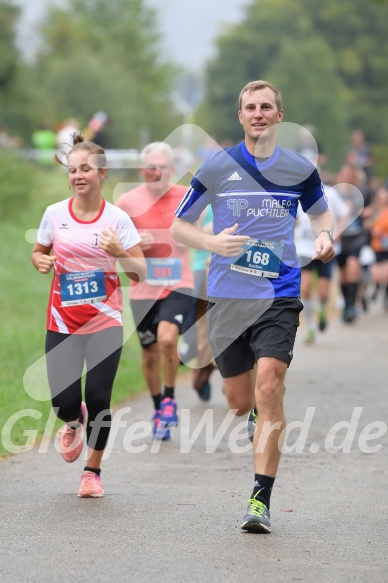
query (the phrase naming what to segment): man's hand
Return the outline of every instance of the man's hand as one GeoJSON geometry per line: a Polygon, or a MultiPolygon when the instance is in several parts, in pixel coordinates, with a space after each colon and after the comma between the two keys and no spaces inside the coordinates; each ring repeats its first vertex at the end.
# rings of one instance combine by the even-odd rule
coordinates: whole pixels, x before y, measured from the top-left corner
{"type": "Polygon", "coordinates": [[[333,259],[335,255],[335,251],[334,249],[328,233],[324,231],[318,235],[315,241],[315,254],[312,258],[312,260],[320,259],[323,263],[327,263],[333,259]]]}
{"type": "Polygon", "coordinates": [[[225,229],[218,234],[212,237],[211,250],[214,253],[227,257],[237,256],[243,252],[243,245],[250,240],[250,236],[232,235],[238,230],[238,225],[237,223],[231,227],[225,229]]]}

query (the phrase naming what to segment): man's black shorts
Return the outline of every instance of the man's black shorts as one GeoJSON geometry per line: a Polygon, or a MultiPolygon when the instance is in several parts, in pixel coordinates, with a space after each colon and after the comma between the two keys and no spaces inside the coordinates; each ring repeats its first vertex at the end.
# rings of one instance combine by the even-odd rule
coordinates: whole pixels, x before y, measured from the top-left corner
{"type": "Polygon", "coordinates": [[[360,246],[356,246],[351,248],[346,249],[346,252],[343,248],[341,251],[338,255],[336,259],[337,259],[338,267],[343,269],[346,265],[348,258],[351,257],[359,258],[360,256],[362,247],[360,246]]]}
{"type": "Polygon", "coordinates": [[[290,365],[293,355],[293,350],[297,329],[299,325],[299,315],[304,306],[299,298],[280,298],[261,300],[246,300],[209,297],[207,305],[207,315],[209,323],[209,337],[214,357],[222,377],[226,378],[238,375],[251,370],[257,360],[261,357],[276,357],[290,365]]]}
{"type": "Polygon", "coordinates": [[[320,260],[311,260],[307,264],[308,258],[301,257],[301,271],[315,271],[319,278],[323,278],[330,279],[332,274],[332,269],[334,264],[334,260],[329,261],[328,263],[324,263],[320,260]]]}
{"type": "Polygon", "coordinates": [[[130,303],[138,335],[143,349],[157,341],[157,327],[160,321],[167,321],[176,325],[181,333],[183,323],[191,306],[191,301],[192,289],[181,288],[183,289],[173,291],[165,298],[157,300],[131,300],[130,303]]]}

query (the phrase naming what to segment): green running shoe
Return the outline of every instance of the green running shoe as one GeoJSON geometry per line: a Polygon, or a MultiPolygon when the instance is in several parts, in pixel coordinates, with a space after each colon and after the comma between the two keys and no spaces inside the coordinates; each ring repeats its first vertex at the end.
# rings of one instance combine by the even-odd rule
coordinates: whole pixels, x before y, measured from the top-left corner
{"type": "Polygon", "coordinates": [[[321,332],[325,331],[327,327],[328,324],[326,312],[324,309],[320,309],[318,313],[318,327],[321,332]]]}
{"type": "MultiPolygon", "coordinates": [[[[254,533],[271,533],[270,520],[270,512],[266,505],[261,501],[253,497],[249,501],[246,514],[244,515],[243,522],[241,526],[241,529],[254,533]]],[[[259,492],[255,495],[259,494],[259,492]]]]}
{"type": "Polygon", "coordinates": [[[306,334],[305,339],[305,343],[306,345],[310,345],[314,344],[315,340],[315,333],[313,329],[309,329],[306,334]]]}
{"type": "Polygon", "coordinates": [[[255,432],[257,421],[257,413],[255,409],[252,409],[249,413],[247,421],[247,426],[248,438],[252,443],[253,441],[253,437],[255,432]]]}

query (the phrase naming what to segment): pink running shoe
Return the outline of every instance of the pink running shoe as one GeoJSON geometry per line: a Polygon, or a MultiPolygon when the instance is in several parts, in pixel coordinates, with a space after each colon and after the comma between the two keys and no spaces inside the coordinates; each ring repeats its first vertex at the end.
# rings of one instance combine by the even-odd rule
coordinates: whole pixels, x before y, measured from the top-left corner
{"type": "Polygon", "coordinates": [[[178,426],[177,405],[175,399],[169,398],[164,398],[161,403],[161,415],[160,422],[163,423],[165,427],[170,428],[178,426]]]}
{"type": "Polygon", "coordinates": [[[170,438],[170,432],[161,421],[161,417],[162,413],[161,410],[157,410],[154,414],[152,419],[153,423],[153,434],[155,439],[162,440],[169,440],[170,438]]]}
{"type": "Polygon", "coordinates": [[[101,498],[104,494],[104,490],[103,490],[100,476],[90,471],[84,471],[81,479],[81,483],[80,487],[78,491],[78,497],[87,498],[101,498]]]}
{"type": "Polygon", "coordinates": [[[63,458],[66,462],[71,463],[78,459],[82,452],[83,446],[84,428],[86,421],[87,410],[84,402],[82,402],[81,407],[82,419],[80,419],[81,425],[75,430],[70,427],[67,423],[61,428],[60,447],[60,451],[63,458]]]}

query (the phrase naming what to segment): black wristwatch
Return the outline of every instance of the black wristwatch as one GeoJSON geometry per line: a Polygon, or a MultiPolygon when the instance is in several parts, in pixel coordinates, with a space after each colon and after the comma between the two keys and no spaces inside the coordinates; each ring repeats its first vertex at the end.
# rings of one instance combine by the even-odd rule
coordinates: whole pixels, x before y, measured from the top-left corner
{"type": "Polygon", "coordinates": [[[331,231],[326,229],[324,229],[320,231],[318,235],[318,237],[320,233],[325,232],[329,235],[330,241],[333,242],[333,235],[331,231]]]}

